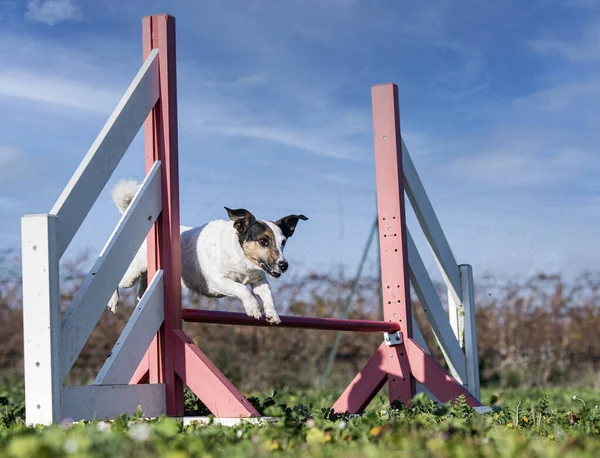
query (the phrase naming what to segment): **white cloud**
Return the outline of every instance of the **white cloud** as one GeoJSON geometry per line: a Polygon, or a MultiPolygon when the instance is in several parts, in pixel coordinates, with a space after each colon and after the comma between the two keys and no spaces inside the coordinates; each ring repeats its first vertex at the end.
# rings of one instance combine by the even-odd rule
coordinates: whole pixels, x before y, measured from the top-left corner
{"type": "Polygon", "coordinates": [[[74,4],[72,0],[29,0],[28,7],[25,17],[30,20],[47,24],[51,26],[64,21],[71,20],[79,20],[83,17],[80,8],[74,4]]]}
{"type": "Polygon", "coordinates": [[[600,60],[600,22],[594,22],[583,29],[580,38],[573,40],[547,39],[539,39],[530,41],[528,44],[531,49],[542,55],[552,56],[556,56],[571,62],[577,62],[588,63],[600,60]]]}
{"type": "Polygon", "coordinates": [[[498,149],[480,152],[461,157],[451,162],[445,166],[446,171],[453,177],[462,181],[474,182],[487,187],[514,188],[529,188],[542,187],[558,180],[570,179],[576,177],[581,170],[589,155],[583,151],[575,149],[568,149],[553,154],[551,149],[539,150],[539,146],[515,140],[510,144],[498,149]]]}
{"type": "Polygon", "coordinates": [[[348,140],[332,138],[325,132],[321,132],[317,129],[299,129],[264,125],[233,123],[222,123],[204,126],[205,131],[222,135],[256,139],[272,142],[320,155],[342,159],[355,160],[367,157],[365,149],[353,145],[348,140]]]}
{"type": "Polygon", "coordinates": [[[9,69],[0,69],[0,98],[9,98],[32,102],[36,104],[49,104],[56,107],[79,110],[90,113],[104,115],[111,112],[126,88],[121,91],[108,87],[101,87],[96,84],[60,77],[49,76],[20,69],[9,69]]]}
{"type": "MultiPolygon", "coordinates": [[[[27,154],[21,149],[11,145],[0,145],[0,190],[4,189],[8,190],[8,195],[13,195],[20,191],[14,186],[22,184],[23,180],[30,179],[35,176],[39,176],[41,165],[40,161],[36,164],[32,157],[27,154]]],[[[5,195],[4,198],[9,199],[5,195]]]]}

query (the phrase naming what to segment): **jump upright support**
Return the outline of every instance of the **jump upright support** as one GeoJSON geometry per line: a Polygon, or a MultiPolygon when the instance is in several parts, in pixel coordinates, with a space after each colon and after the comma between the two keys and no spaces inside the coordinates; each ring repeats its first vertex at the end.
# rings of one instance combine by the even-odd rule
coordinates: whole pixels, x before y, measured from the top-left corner
{"type": "MultiPolygon", "coordinates": [[[[182,309],[180,279],[179,206],[175,18],[166,14],[143,18],[143,65],[49,214],[23,216],[22,239],[26,420],[27,424],[52,424],[68,417],[74,420],[112,418],[141,409],[146,416],[168,415],[180,418],[184,413],[183,388],[187,385],[217,418],[256,417],[260,414],[182,330],[182,321],[264,327],[266,323],[239,313],[182,309]],[[59,260],[142,125],[144,124],[146,177],[64,315],[60,316],[59,260]],[[111,296],[145,238],[147,242],[149,285],[92,385],[68,386],[63,383],[102,314],[111,296]]],[[[384,321],[349,320],[283,316],[279,327],[382,333],[382,343],[333,407],[338,412],[360,413],[387,382],[391,399],[409,404],[419,383],[443,403],[464,394],[470,406],[480,406],[471,268],[457,265],[401,137],[397,87],[391,83],[372,88],[373,114],[384,321]],[[446,281],[450,297],[452,320],[448,319],[405,223],[405,189],[446,281]],[[422,344],[419,328],[413,322],[409,292],[410,282],[417,292],[452,375],[447,373],[422,344]],[[465,320],[459,320],[463,308],[465,320]]]]}

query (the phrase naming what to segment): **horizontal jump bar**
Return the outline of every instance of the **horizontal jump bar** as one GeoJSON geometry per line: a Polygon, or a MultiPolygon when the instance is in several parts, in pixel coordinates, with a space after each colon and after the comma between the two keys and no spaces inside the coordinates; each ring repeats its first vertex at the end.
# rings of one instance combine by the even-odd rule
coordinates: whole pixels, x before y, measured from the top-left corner
{"type": "Polygon", "coordinates": [[[382,332],[393,333],[400,330],[399,323],[380,321],[306,317],[302,316],[280,316],[281,323],[277,325],[272,325],[264,319],[255,319],[243,313],[191,309],[183,308],[182,313],[183,320],[189,322],[232,325],[267,327],[313,329],[320,330],[343,331],[368,332],[382,332]]]}

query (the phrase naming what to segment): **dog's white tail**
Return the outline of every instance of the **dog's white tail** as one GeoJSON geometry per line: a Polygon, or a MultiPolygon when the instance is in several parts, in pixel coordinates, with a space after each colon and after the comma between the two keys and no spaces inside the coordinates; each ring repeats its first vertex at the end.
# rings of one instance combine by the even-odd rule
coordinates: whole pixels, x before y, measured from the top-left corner
{"type": "Polygon", "coordinates": [[[117,182],[112,191],[111,196],[113,201],[120,211],[122,213],[124,213],[130,204],[134,197],[140,185],[138,181],[131,179],[124,179],[117,182]]]}

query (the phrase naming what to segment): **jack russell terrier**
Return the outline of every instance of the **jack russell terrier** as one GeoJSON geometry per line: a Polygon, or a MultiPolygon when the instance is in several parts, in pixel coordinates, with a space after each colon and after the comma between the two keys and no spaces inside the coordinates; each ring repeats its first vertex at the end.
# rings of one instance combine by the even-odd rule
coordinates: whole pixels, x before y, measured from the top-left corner
{"type": "MultiPolygon", "coordinates": [[[[233,210],[225,207],[230,220],[215,220],[199,227],[180,226],[181,266],[182,286],[193,292],[212,298],[235,297],[241,301],[248,316],[259,319],[264,315],[270,324],[280,324],[280,319],[275,309],[267,275],[278,279],[289,267],[283,253],[287,239],[293,235],[298,221],[309,219],[303,215],[289,215],[275,222],[258,220],[248,211],[244,209],[233,210]]],[[[138,283],[138,301],[142,296],[147,287],[147,249],[144,241],[114,293],[108,305],[111,311],[116,312],[119,299],[118,288],[129,288],[138,283]]],[[[141,185],[136,180],[122,180],[115,185],[111,195],[112,199],[120,211],[124,213],[141,185]]]]}

